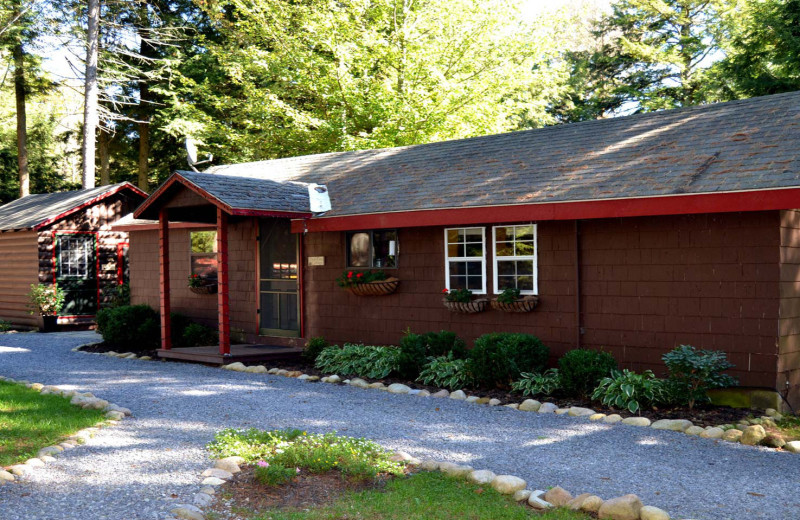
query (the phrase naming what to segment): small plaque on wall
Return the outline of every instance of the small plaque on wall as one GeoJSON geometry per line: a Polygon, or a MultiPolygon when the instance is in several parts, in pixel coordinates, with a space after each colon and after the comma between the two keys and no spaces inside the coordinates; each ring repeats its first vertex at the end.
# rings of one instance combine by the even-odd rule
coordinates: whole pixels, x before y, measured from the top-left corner
{"type": "Polygon", "coordinates": [[[308,265],[311,266],[324,266],[325,264],[325,257],[323,256],[309,256],[308,259],[308,265]]]}

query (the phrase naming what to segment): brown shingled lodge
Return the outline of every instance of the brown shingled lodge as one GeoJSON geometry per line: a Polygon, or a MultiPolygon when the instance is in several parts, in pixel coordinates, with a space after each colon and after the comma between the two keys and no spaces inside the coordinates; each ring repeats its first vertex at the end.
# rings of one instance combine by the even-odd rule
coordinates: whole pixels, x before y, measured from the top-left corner
{"type": "Polygon", "coordinates": [[[800,401],[800,92],[725,103],[399,148],[334,153],[213,167],[203,173],[177,171],[134,212],[137,219],[115,227],[130,232],[132,300],[162,309],[162,356],[222,363],[246,359],[260,348],[298,348],[310,337],[322,336],[334,343],[396,344],[405,328],[418,332],[451,330],[469,341],[486,332],[526,332],[540,337],[556,357],[575,347],[606,349],[626,368],[663,372],[662,355],[680,344],[726,351],[742,384],[785,391],[795,407],[800,401]],[[475,313],[454,313],[443,304],[442,289],[469,288],[477,298],[491,299],[508,286],[539,299],[531,312],[508,312],[481,304],[475,313]],[[170,349],[170,309],[219,326],[219,346],[170,349]],[[336,279],[348,271],[361,272],[380,269],[400,281],[382,295],[360,296],[338,286],[336,279]],[[326,185],[332,208],[323,214],[312,213],[309,189],[326,185]],[[193,272],[210,284],[190,290],[186,281],[193,272]]]}
{"type": "Polygon", "coordinates": [[[0,206],[0,318],[21,327],[42,327],[42,318],[29,312],[29,294],[32,284],[57,284],[65,293],[65,303],[56,321],[62,325],[92,323],[97,309],[113,297],[119,284],[124,283],[127,271],[128,232],[111,229],[111,225],[124,216],[130,214],[148,195],[128,182],[118,184],[75,191],[30,195],[0,206]]]}

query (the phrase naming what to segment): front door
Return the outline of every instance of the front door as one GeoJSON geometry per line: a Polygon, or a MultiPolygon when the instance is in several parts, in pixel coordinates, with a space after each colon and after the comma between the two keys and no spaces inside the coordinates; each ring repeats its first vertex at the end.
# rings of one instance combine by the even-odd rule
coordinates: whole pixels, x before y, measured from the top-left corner
{"type": "Polygon", "coordinates": [[[94,316],[97,311],[98,286],[97,273],[96,238],[95,233],[60,233],[56,235],[55,252],[55,280],[57,285],[64,293],[65,297],[64,304],[58,315],[65,316],[94,316]]]}
{"type": "Polygon", "coordinates": [[[290,232],[290,221],[286,219],[261,219],[259,233],[260,261],[260,334],[264,335],[300,337],[298,282],[298,236],[290,232]]]}

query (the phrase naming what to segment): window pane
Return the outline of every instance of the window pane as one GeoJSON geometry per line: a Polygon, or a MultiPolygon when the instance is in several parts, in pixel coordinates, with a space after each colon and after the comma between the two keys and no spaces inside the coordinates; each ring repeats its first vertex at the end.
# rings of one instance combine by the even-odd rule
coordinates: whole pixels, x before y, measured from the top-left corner
{"type": "Polygon", "coordinates": [[[466,241],[469,242],[479,242],[479,243],[483,241],[483,235],[482,228],[469,228],[465,230],[466,232],[466,241]]]}
{"type": "Polygon", "coordinates": [[[348,233],[348,265],[352,267],[370,267],[370,234],[362,231],[357,233],[348,233]]]}
{"type": "Polygon", "coordinates": [[[483,245],[479,243],[480,244],[466,244],[466,252],[465,256],[470,257],[483,257],[483,245]]]}
{"type": "Polygon", "coordinates": [[[480,291],[483,289],[482,284],[483,286],[481,277],[477,276],[468,276],[467,288],[473,291],[480,291]]]}
{"type": "Polygon", "coordinates": [[[511,276],[498,276],[498,289],[501,291],[507,288],[515,288],[515,277],[511,276]]]}
{"type": "Polygon", "coordinates": [[[466,276],[456,276],[450,275],[450,290],[454,290],[459,289],[466,288],[466,276]]]}
{"type": "Polygon", "coordinates": [[[190,233],[191,247],[191,253],[217,253],[217,236],[216,231],[195,231],[190,233]]]}
{"type": "Polygon", "coordinates": [[[464,245],[454,244],[448,244],[448,257],[458,257],[463,256],[464,249],[464,245]]]}
{"type": "Polygon", "coordinates": [[[500,227],[495,229],[496,241],[509,241],[513,240],[513,227],[500,227]]]}
{"type": "Polygon", "coordinates": [[[524,260],[522,261],[517,261],[516,263],[517,275],[533,275],[533,260],[524,260]]]}
{"type": "Polygon", "coordinates": [[[217,278],[217,261],[216,254],[212,253],[213,254],[201,254],[193,255],[191,259],[191,272],[205,278],[217,278]]]}
{"type": "Polygon", "coordinates": [[[513,256],[514,252],[513,247],[513,243],[509,242],[498,242],[496,245],[496,256],[513,256]]]}
{"type": "Polygon", "coordinates": [[[517,241],[533,241],[533,228],[532,224],[527,226],[517,226],[515,229],[515,237],[517,241]]]}
{"type": "Polygon", "coordinates": [[[519,242],[519,241],[515,243],[515,256],[533,256],[534,250],[533,242],[519,242]]]}
{"type": "Polygon", "coordinates": [[[516,274],[515,267],[515,262],[511,261],[498,261],[497,264],[498,276],[512,276],[516,274]]]}
{"type": "Polygon", "coordinates": [[[449,264],[449,271],[451,275],[466,275],[466,269],[465,262],[451,261],[449,264]]]}
{"type": "Polygon", "coordinates": [[[372,266],[378,268],[391,268],[396,267],[396,260],[398,239],[396,230],[386,230],[382,231],[373,231],[373,262],[372,266]]]}
{"type": "Polygon", "coordinates": [[[447,232],[447,240],[449,244],[452,243],[462,242],[463,238],[461,230],[455,229],[449,229],[447,232]]]}
{"type": "Polygon", "coordinates": [[[471,276],[482,276],[482,262],[466,262],[467,270],[467,274],[471,276]]]}
{"type": "Polygon", "coordinates": [[[517,288],[523,291],[533,291],[533,276],[519,276],[517,279],[517,288]]]}

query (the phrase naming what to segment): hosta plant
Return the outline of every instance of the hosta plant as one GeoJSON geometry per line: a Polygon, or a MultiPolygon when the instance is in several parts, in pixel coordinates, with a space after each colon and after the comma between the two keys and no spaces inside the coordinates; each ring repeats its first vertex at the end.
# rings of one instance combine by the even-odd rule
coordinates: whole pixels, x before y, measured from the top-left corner
{"type": "Polygon", "coordinates": [[[524,396],[550,395],[561,387],[560,378],[558,369],[549,369],[542,373],[535,373],[525,372],[520,374],[520,379],[512,383],[512,390],[519,392],[524,396]]]}
{"type": "Polygon", "coordinates": [[[661,399],[663,382],[654,375],[652,371],[647,370],[640,374],[626,369],[621,371],[611,370],[611,376],[602,379],[592,395],[592,399],[601,401],[604,405],[620,409],[626,409],[632,413],[640,413],[643,407],[650,407],[661,399]]]}
{"type": "Polygon", "coordinates": [[[399,369],[400,363],[401,350],[396,347],[367,346],[359,344],[346,344],[342,347],[332,346],[323,349],[316,358],[315,367],[324,372],[365,377],[379,379],[387,377],[399,369]]]}
{"type": "Polygon", "coordinates": [[[445,388],[453,390],[460,389],[467,385],[470,379],[467,370],[467,361],[464,359],[455,359],[452,353],[447,356],[443,356],[432,358],[428,364],[422,370],[417,380],[423,384],[445,388]]]}

